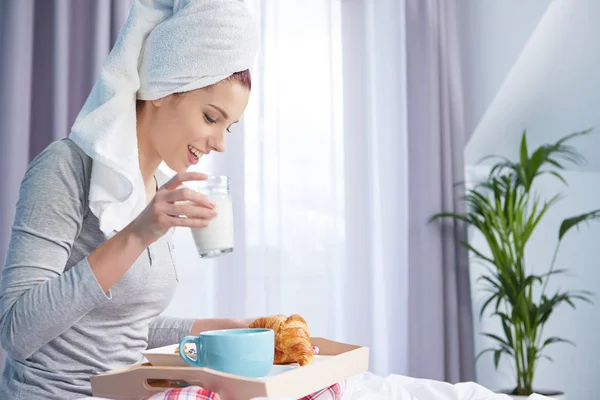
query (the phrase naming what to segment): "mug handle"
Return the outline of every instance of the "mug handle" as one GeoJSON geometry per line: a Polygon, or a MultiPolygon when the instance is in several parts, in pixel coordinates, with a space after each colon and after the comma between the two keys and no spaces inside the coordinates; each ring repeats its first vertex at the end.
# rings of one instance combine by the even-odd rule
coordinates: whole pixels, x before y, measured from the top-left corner
{"type": "Polygon", "coordinates": [[[187,363],[192,366],[196,367],[200,367],[202,366],[200,361],[201,347],[200,341],[198,336],[188,336],[183,338],[179,345],[179,354],[182,359],[187,363]],[[196,345],[196,360],[191,359],[185,352],[185,345],[193,341],[196,345]]]}

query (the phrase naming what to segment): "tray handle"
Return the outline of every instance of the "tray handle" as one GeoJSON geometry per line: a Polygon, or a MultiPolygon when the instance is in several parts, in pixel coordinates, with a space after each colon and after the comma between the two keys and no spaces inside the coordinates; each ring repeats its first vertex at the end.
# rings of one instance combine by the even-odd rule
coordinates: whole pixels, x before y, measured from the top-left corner
{"type": "Polygon", "coordinates": [[[235,398],[231,393],[240,389],[250,394],[249,398],[263,396],[264,383],[260,381],[255,381],[238,377],[233,381],[230,375],[198,367],[173,367],[159,368],[139,366],[130,369],[117,371],[100,376],[91,376],[94,396],[112,398],[116,400],[131,400],[165,391],[171,388],[181,387],[168,383],[184,381],[192,385],[197,385],[203,387],[210,386],[213,391],[218,393],[223,400],[235,398]]]}
{"type": "Polygon", "coordinates": [[[143,367],[138,367],[128,370],[124,370],[105,375],[101,377],[91,376],[95,396],[104,395],[115,392],[115,388],[120,388],[125,393],[123,399],[136,398],[141,392],[144,395],[149,395],[165,391],[172,388],[178,388],[177,382],[184,382],[194,385],[203,386],[204,376],[206,373],[198,368],[171,368],[158,369],[143,367]]]}

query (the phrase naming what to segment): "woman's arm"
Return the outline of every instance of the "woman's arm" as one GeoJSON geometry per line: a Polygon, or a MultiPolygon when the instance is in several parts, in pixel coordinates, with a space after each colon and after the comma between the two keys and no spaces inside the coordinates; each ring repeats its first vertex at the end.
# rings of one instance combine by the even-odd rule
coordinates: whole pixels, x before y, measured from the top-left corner
{"type": "Polygon", "coordinates": [[[88,260],[95,277],[104,291],[108,291],[122,278],[144,249],[162,236],[170,229],[177,226],[196,228],[206,227],[216,215],[215,206],[206,195],[187,188],[178,188],[186,181],[206,179],[206,175],[198,172],[185,172],[178,174],[160,188],[144,210],[124,229],[89,255],[88,260]]]}
{"type": "Polygon", "coordinates": [[[217,318],[213,319],[201,319],[195,321],[191,328],[191,335],[199,335],[201,332],[213,330],[228,329],[247,328],[249,324],[245,321],[240,319],[222,319],[217,318]]]}
{"type": "Polygon", "coordinates": [[[61,141],[52,144],[31,163],[22,182],[0,287],[0,342],[11,357],[23,361],[41,347],[75,324],[85,314],[110,299],[110,294],[102,290],[87,260],[83,259],[69,270],[65,272],[66,263],[71,253],[73,242],[81,230],[85,212],[86,170],[91,167],[90,163],[68,143],[61,141]]]}
{"type": "Polygon", "coordinates": [[[150,325],[148,343],[149,349],[171,345],[180,342],[185,336],[192,335],[198,335],[202,332],[212,330],[242,328],[248,328],[250,321],[238,319],[202,319],[196,320],[192,319],[158,316],[150,325]]]}
{"type": "Polygon", "coordinates": [[[174,226],[203,227],[214,217],[213,207],[206,196],[190,190],[177,189],[183,181],[205,179],[205,175],[198,173],[180,173],[160,190],[145,210],[127,227],[99,247],[69,270],[64,271],[75,240],[79,235],[87,208],[86,199],[91,162],[72,142],[60,141],[51,145],[31,163],[22,182],[6,261],[0,285],[0,343],[13,359],[23,360],[68,329],[87,313],[111,298],[110,290],[123,276],[148,245],[156,240],[174,226]],[[177,201],[189,201],[179,206],[177,201]],[[188,218],[178,218],[183,214],[188,218]]]}
{"type": "Polygon", "coordinates": [[[194,319],[178,318],[174,317],[158,316],[150,325],[148,339],[148,348],[151,349],[170,345],[178,343],[186,336],[191,335],[192,326],[195,321],[194,319]]]}

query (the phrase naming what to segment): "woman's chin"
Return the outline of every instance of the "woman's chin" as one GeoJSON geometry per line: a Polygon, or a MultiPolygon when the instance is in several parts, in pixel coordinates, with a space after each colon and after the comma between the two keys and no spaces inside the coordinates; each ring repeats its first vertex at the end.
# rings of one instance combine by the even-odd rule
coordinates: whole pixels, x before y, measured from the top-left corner
{"type": "Polygon", "coordinates": [[[199,157],[192,160],[195,162],[191,162],[189,156],[183,160],[178,159],[176,160],[164,160],[164,162],[168,168],[176,172],[176,173],[180,173],[185,172],[191,169],[194,165],[198,165],[198,163],[202,155],[199,157]]]}
{"type": "Polygon", "coordinates": [[[188,171],[191,167],[192,166],[188,163],[176,162],[170,162],[165,160],[164,162],[167,167],[176,173],[180,173],[188,171]]]}

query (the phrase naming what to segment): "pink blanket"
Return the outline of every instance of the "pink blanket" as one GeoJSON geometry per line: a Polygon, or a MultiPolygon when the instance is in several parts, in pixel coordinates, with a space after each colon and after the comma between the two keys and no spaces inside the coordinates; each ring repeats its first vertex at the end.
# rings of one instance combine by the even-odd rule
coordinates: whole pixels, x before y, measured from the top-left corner
{"type": "MultiPolygon", "coordinates": [[[[210,391],[198,386],[191,386],[183,388],[171,389],[165,392],[156,394],[144,400],[219,400],[218,394],[210,391]]],[[[340,400],[345,386],[345,382],[341,382],[304,397],[299,400],[340,400]]]]}

